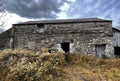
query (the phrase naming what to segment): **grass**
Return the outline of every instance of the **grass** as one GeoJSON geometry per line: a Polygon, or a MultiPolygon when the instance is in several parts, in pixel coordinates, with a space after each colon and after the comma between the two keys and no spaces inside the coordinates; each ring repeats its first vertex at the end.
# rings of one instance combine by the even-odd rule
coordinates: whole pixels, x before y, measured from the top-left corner
{"type": "Polygon", "coordinates": [[[63,53],[49,53],[47,48],[41,48],[39,52],[39,50],[37,51],[21,49],[9,49],[1,50],[0,53],[0,80],[3,81],[62,81],[84,81],[82,80],[89,81],[120,81],[120,59],[98,59],[94,57],[77,54],[70,54],[69,57],[70,62],[68,63],[66,63],[65,58],[63,53]]]}
{"type": "Polygon", "coordinates": [[[48,52],[40,54],[34,51],[30,50],[14,49],[16,50],[9,49],[7,49],[0,52],[1,57],[0,55],[0,80],[5,81],[61,81],[61,79],[66,80],[65,73],[62,69],[61,66],[62,68],[65,64],[64,55],[59,53],[59,55],[55,53],[53,54],[48,53],[48,52]]]}
{"type": "Polygon", "coordinates": [[[76,65],[76,68],[80,67],[81,68],[79,69],[84,68],[84,72],[82,73],[86,73],[90,75],[96,74],[93,76],[95,76],[100,79],[100,78],[103,79],[101,78],[111,79],[112,80],[113,79],[117,81],[118,80],[120,80],[120,59],[100,59],[90,56],[88,56],[76,54],[75,55],[71,55],[69,56],[71,60],[70,59],[70,63],[72,63],[75,67],[76,65]]]}

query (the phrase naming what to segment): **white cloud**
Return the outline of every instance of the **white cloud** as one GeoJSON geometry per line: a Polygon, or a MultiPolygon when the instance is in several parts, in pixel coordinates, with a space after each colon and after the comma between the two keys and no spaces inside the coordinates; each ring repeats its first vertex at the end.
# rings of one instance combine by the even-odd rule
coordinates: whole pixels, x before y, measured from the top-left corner
{"type": "MultiPolygon", "coordinates": [[[[71,4],[69,3],[64,3],[63,7],[62,5],[60,9],[62,10],[61,11],[58,15],[57,13],[58,19],[67,19],[68,17],[66,12],[69,10],[71,4]]],[[[65,0],[72,3],[73,3],[77,0],[65,0]]]]}
{"type": "Polygon", "coordinates": [[[62,5],[60,9],[63,11],[67,11],[70,7],[68,3],[64,3],[63,7],[62,5]]]}
{"type": "Polygon", "coordinates": [[[7,19],[6,23],[6,27],[4,29],[6,30],[12,27],[12,24],[15,24],[21,22],[30,21],[28,20],[32,20],[34,19],[29,19],[21,17],[15,14],[7,13],[6,17],[7,19]]]}
{"type": "Polygon", "coordinates": [[[60,12],[58,15],[57,13],[58,19],[67,19],[68,18],[66,13],[64,12],[60,12]]]}

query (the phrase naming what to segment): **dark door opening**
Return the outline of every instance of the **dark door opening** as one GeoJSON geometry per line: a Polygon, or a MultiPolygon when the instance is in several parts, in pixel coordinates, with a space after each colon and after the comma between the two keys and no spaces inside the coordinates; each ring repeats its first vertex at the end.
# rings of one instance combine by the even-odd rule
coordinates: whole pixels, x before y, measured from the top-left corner
{"type": "Polygon", "coordinates": [[[120,57],[120,47],[115,47],[114,49],[115,55],[116,57],[120,57]]]}
{"type": "Polygon", "coordinates": [[[64,53],[69,53],[69,43],[61,43],[61,48],[66,52],[64,53]]]}

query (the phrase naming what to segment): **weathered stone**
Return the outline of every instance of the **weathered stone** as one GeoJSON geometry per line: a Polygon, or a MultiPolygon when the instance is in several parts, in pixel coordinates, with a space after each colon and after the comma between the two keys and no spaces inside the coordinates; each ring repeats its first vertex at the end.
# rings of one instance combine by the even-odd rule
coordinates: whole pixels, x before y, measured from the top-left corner
{"type": "MultiPolygon", "coordinates": [[[[13,44],[9,47],[18,48],[37,49],[41,48],[41,47],[58,49],[58,51],[62,48],[65,52],[65,49],[70,49],[68,51],[68,52],[73,54],[76,53],[83,54],[87,54],[95,56],[102,56],[102,53],[107,56],[109,57],[113,57],[114,53],[113,35],[112,22],[113,21],[107,20],[97,19],[89,20],[91,19],[85,20],[76,20],[72,19],[74,20],[66,20],[62,21],[60,20],[54,21],[52,20],[48,22],[49,21],[44,21],[32,23],[25,23],[17,24],[13,25],[11,32],[13,32],[11,37],[9,38],[8,39],[14,42],[9,44],[13,44]],[[101,54],[99,50],[103,50],[101,54]],[[97,45],[98,49],[96,47],[97,45]],[[13,38],[12,40],[10,39],[13,38]],[[66,48],[65,47],[66,44],[66,48]],[[99,54],[101,55],[98,55],[99,54]]],[[[7,45],[6,47],[8,47],[7,45]]]]}

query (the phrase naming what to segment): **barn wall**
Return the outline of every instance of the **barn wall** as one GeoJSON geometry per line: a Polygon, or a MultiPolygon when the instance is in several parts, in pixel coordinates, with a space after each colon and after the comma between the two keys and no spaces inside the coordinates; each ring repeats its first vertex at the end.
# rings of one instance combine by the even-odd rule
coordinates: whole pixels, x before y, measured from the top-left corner
{"type": "Polygon", "coordinates": [[[113,37],[114,47],[114,51],[115,57],[120,57],[120,30],[116,29],[117,28],[113,28],[113,37]]]}
{"type": "Polygon", "coordinates": [[[9,29],[6,31],[0,34],[0,50],[3,49],[8,48],[12,48],[13,46],[11,45],[13,45],[12,41],[13,37],[12,32],[13,34],[12,29],[13,28],[9,29]]]}
{"type": "Polygon", "coordinates": [[[50,24],[32,25],[23,25],[15,26],[15,36],[14,41],[16,49],[17,48],[38,49],[42,47],[55,48],[59,50],[61,47],[61,43],[62,43],[66,42],[70,44],[70,53],[74,53],[85,54],[96,56],[96,50],[95,46],[98,45],[105,44],[105,55],[110,57],[112,56],[114,52],[113,47],[113,40],[112,35],[113,35],[112,31],[112,27],[111,22],[88,22],[84,23],[73,23],[55,24],[50,24]]]}
{"type": "Polygon", "coordinates": [[[120,47],[120,31],[113,29],[113,33],[114,45],[116,47],[120,47]]]}

